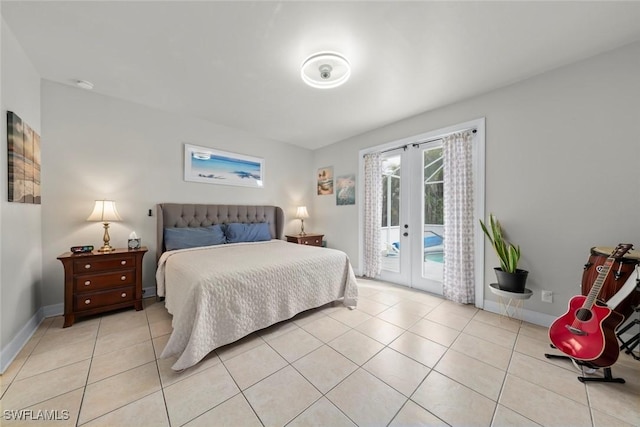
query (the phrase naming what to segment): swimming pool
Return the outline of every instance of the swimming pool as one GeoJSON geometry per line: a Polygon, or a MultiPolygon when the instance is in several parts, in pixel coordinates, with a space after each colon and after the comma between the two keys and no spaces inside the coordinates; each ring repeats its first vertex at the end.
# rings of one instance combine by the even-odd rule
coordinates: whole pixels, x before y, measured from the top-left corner
{"type": "Polygon", "coordinates": [[[444,263],[444,253],[442,252],[427,252],[429,253],[425,253],[424,258],[425,261],[430,261],[440,263],[444,263]]]}

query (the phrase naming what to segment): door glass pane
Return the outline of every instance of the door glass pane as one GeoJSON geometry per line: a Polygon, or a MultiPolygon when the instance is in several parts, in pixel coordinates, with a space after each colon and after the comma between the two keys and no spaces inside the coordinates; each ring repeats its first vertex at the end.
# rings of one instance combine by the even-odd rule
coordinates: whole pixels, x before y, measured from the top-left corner
{"type": "Polygon", "coordinates": [[[400,214],[400,187],[401,159],[399,155],[385,157],[382,162],[382,186],[383,190],[382,201],[382,222],[381,226],[382,258],[382,269],[387,271],[400,272],[400,230],[399,226],[400,214]]]}
{"type": "Polygon", "coordinates": [[[443,197],[443,158],[441,144],[440,146],[430,148],[423,150],[423,225],[423,259],[422,274],[424,278],[441,282],[443,281],[444,254],[443,247],[444,226],[443,197]]]}

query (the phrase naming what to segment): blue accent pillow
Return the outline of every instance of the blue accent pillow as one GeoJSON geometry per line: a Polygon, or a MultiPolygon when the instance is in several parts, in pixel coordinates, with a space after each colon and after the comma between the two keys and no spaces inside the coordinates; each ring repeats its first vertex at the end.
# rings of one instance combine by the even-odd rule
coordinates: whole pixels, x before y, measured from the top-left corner
{"type": "Polygon", "coordinates": [[[220,224],[207,227],[195,227],[173,228],[164,228],[164,240],[166,250],[171,250],[207,246],[217,245],[226,243],[226,238],[220,224]]]}
{"type": "Polygon", "coordinates": [[[225,231],[227,243],[251,242],[266,241],[271,240],[271,235],[268,223],[253,223],[251,224],[235,223],[226,224],[225,231]]]}

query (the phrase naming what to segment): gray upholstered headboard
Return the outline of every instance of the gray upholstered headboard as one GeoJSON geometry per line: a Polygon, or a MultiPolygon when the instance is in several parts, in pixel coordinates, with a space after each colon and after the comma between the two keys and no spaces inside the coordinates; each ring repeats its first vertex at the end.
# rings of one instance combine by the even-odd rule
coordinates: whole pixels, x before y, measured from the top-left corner
{"type": "Polygon", "coordinates": [[[164,203],[157,205],[157,260],[165,250],[164,241],[164,229],[174,227],[178,228],[185,227],[204,227],[217,224],[236,223],[251,223],[268,222],[272,239],[282,239],[284,223],[284,214],[281,208],[274,206],[236,205],[164,203]]]}

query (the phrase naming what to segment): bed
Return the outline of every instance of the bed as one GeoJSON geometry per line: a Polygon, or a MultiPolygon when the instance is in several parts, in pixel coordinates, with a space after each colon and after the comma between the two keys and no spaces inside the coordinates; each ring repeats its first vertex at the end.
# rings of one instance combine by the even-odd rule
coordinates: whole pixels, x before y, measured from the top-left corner
{"type": "Polygon", "coordinates": [[[292,317],[299,313],[338,300],[353,309],[357,303],[357,282],[347,255],[339,250],[288,243],[281,240],[285,218],[281,208],[272,206],[175,204],[168,203],[157,205],[157,249],[158,264],[156,275],[158,297],[164,297],[167,310],[173,315],[173,331],[161,357],[179,357],[171,369],[179,371],[193,366],[214,349],[233,342],[251,333],[292,317]],[[259,239],[251,234],[232,234],[230,229],[249,230],[260,230],[259,239]],[[202,236],[217,243],[199,247],[202,236]],[[219,228],[224,231],[225,244],[217,242],[219,228]],[[176,245],[176,235],[183,239],[176,245]]]}

